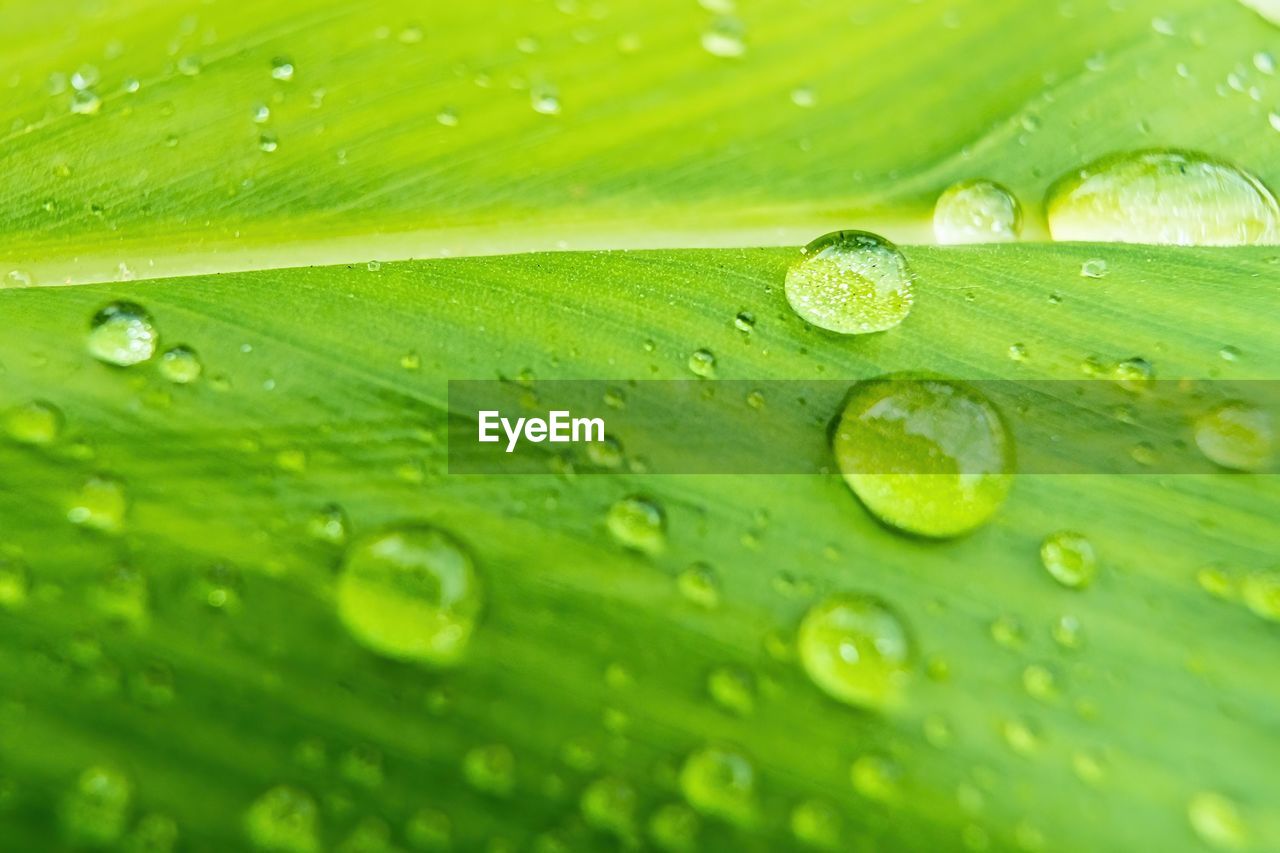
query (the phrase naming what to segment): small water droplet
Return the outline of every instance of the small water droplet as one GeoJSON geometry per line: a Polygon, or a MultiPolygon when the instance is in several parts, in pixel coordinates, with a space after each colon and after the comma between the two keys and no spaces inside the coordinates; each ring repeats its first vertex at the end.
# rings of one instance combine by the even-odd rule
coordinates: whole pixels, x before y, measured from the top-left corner
{"type": "Polygon", "coordinates": [[[1047,702],[1054,701],[1058,696],[1057,679],[1052,670],[1041,664],[1031,664],[1024,668],[1022,675],[1022,683],[1027,694],[1038,701],[1047,702]]]}
{"type": "Polygon", "coordinates": [[[1051,628],[1050,633],[1055,642],[1062,648],[1066,650],[1076,650],[1082,647],[1084,643],[1083,628],[1076,616],[1065,614],[1056,619],[1051,628]]]}
{"type": "Polygon", "coordinates": [[[587,825],[612,835],[626,842],[634,840],[636,833],[635,827],[638,796],[634,787],[624,780],[613,776],[607,776],[591,782],[582,793],[579,803],[583,819],[587,825]]]}
{"type": "Polygon", "coordinates": [[[1202,841],[1211,847],[1221,850],[1234,850],[1244,848],[1249,842],[1249,832],[1237,805],[1224,795],[1209,791],[1201,791],[1192,796],[1188,802],[1187,813],[1191,828],[1202,841]]]}
{"type": "Polygon", "coordinates": [[[898,798],[901,772],[897,765],[884,755],[869,754],[858,757],[851,766],[850,777],[855,791],[868,799],[880,802],[890,803],[898,798]]]}
{"type": "Polygon", "coordinates": [[[489,744],[476,747],[468,751],[463,760],[463,773],[467,783],[476,790],[486,794],[502,797],[508,796],[515,789],[515,756],[510,748],[502,744],[489,744]]]}
{"type": "Polygon", "coordinates": [[[695,563],[682,570],[676,578],[677,587],[681,595],[689,602],[708,610],[713,609],[718,606],[720,598],[719,582],[713,569],[704,563],[695,563]]]}
{"type": "Polygon", "coordinates": [[[295,69],[291,60],[285,57],[274,57],[271,62],[271,75],[274,79],[287,82],[293,80],[295,69]]]}
{"type": "Polygon", "coordinates": [[[714,378],[716,374],[716,359],[713,353],[705,349],[700,349],[693,352],[689,357],[687,363],[689,370],[697,376],[708,379],[714,378]]]}
{"type": "Polygon", "coordinates": [[[74,93],[71,98],[70,109],[72,113],[80,115],[93,115],[99,112],[102,102],[100,97],[91,90],[81,90],[74,93]]]}
{"type": "Polygon", "coordinates": [[[887,605],[870,596],[843,592],[827,598],[810,609],[801,622],[797,638],[800,660],[809,678],[826,694],[839,701],[853,706],[880,709],[896,705],[914,666],[912,645],[904,623],[887,605]]]}
{"type": "Polygon", "coordinates": [[[665,547],[666,525],[665,515],[659,505],[645,497],[631,496],[615,502],[607,513],[606,524],[608,530],[615,540],[627,548],[655,555],[665,547]]]}
{"type": "Polygon", "coordinates": [[[755,710],[756,692],[754,679],[749,671],[735,666],[718,666],[709,673],[707,681],[707,692],[718,706],[735,715],[745,717],[751,715],[755,710]]]}
{"type": "Polygon", "coordinates": [[[1111,379],[1128,392],[1139,393],[1148,389],[1155,378],[1155,373],[1153,365],[1145,359],[1140,357],[1133,357],[1117,363],[1111,370],[1111,379]]]}
{"type": "Polygon", "coordinates": [[[940,380],[915,380],[886,378],[859,383],[849,394],[833,438],[833,452],[844,479],[868,510],[883,523],[903,531],[930,537],[953,537],[981,526],[1000,508],[1013,482],[1014,458],[1012,439],[993,404],[967,385],[940,380]]]}
{"type": "Polygon", "coordinates": [[[193,349],[182,345],[178,345],[168,350],[162,354],[159,364],[160,374],[170,381],[179,384],[189,384],[198,380],[202,372],[202,364],[193,349]]]}
{"type": "Polygon", "coordinates": [[[97,67],[90,65],[84,65],[79,68],[71,75],[70,80],[72,88],[79,92],[97,86],[100,81],[100,73],[97,67]]]}
{"type": "Polygon", "coordinates": [[[122,367],[136,365],[151,358],[157,345],[158,335],[150,316],[141,306],[131,302],[121,301],[108,304],[92,317],[87,343],[89,353],[102,362],[122,367]]]}
{"type": "Polygon", "coordinates": [[[989,627],[989,632],[993,640],[999,645],[1008,649],[1018,649],[1025,643],[1025,632],[1020,621],[1016,617],[1005,614],[994,620],[989,627]]]}
{"type": "Polygon", "coordinates": [[[819,850],[833,851],[840,848],[842,830],[840,814],[834,806],[822,800],[807,799],[799,803],[791,810],[789,822],[792,834],[800,843],[819,850]]]}
{"type": "Polygon", "coordinates": [[[742,22],[737,18],[727,15],[722,15],[715,18],[701,36],[701,43],[704,50],[715,57],[732,59],[743,57],[747,51],[747,45],[745,40],[746,30],[742,22]]]}
{"type": "Polygon", "coordinates": [[[438,666],[455,665],[462,659],[476,625],[483,598],[481,583],[470,557],[448,534],[426,525],[403,525],[373,534],[355,542],[345,556],[336,593],[339,617],[357,641],[380,655],[438,666]]]}
{"type": "Polygon", "coordinates": [[[730,747],[707,745],[691,753],[683,763],[679,776],[680,790],[689,804],[700,813],[742,826],[750,826],[755,822],[757,809],[756,794],[756,774],[753,764],[745,755],[730,747]]]}
{"type": "Polygon", "coordinates": [[[1243,471],[1258,471],[1266,469],[1271,460],[1274,449],[1274,431],[1270,417],[1261,409],[1246,403],[1233,401],[1222,404],[1196,419],[1194,427],[1195,443],[1203,455],[1212,462],[1227,469],[1243,471]]]}
{"type": "Polygon", "coordinates": [[[16,609],[24,605],[27,599],[30,587],[30,576],[26,565],[19,560],[0,557],[0,608],[11,610],[16,609]]]}
{"type": "Polygon", "coordinates": [[[319,811],[313,798],[306,792],[288,785],[279,785],[268,790],[252,803],[244,815],[244,828],[251,844],[259,850],[275,853],[314,853],[320,849],[319,830],[319,811]]]}
{"type": "Polygon", "coordinates": [[[37,400],[18,406],[6,412],[3,418],[4,430],[9,437],[18,443],[39,446],[49,445],[56,441],[61,433],[64,421],[61,411],[50,403],[37,400]]]}
{"type": "Polygon", "coordinates": [[[179,73],[185,76],[196,76],[201,73],[203,66],[201,59],[197,56],[185,56],[178,61],[177,66],[179,73]]]}
{"type": "Polygon", "coordinates": [[[998,184],[983,180],[971,180],[955,184],[942,193],[936,202],[933,221],[935,235],[941,244],[991,243],[1015,241],[1021,230],[1021,208],[1013,194],[998,184]]]}
{"type": "Polygon", "coordinates": [[[1248,609],[1261,618],[1280,623],[1280,569],[1253,571],[1241,581],[1241,598],[1248,609]]]}
{"type": "Polygon", "coordinates": [[[700,824],[697,814],[685,805],[678,803],[666,803],[655,810],[648,823],[648,833],[658,848],[669,853],[695,853],[698,849],[698,836],[700,824]]]}
{"type": "Polygon", "coordinates": [[[260,150],[267,153],[271,153],[278,150],[278,139],[275,133],[271,132],[264,132],[259,137],[258,146],[260,150]]]}
{"type": "Polygon", "coordinates": [[[1059,531],[1045,538],[1040,546],[1040,555],[1043,566],[1052,578],[1062,585],[1072,589],[1082,589],[1090,585],[1097,573],[1097,558],[1092,544],[1083,534],[1067,531],[1059,531]]]}
{"type": "Polygon", "coordinates": [[[122,529],[128,503],[123,483],[110,477],[94,476],[86,481],[68,507],[67,518],[77,525],[109,533],[115,533],[122,529]]]}
{"type": "Polygon", "coordinates": [[[74,786],[63,801],[60,814],[65,831],[79,843],[95,846],[112,845],[120,839],[127,825],[132,795],[132,784],[124,774],[110,767],[95,765],[84,770],[78,777],[74,786]]]}
{"type": "Polygon", "coordinates": [[[562,107],[559,95],[554,89],[543,86],[530,89],[531,106],[536,113],[549,116],[555,116],[561,113],[562,107]]]}
{"type": "Polygon", "coordinates": [[[1082,265],[1080,273],[1082,277],[1093,279],[1103,279],[1108,273],[1108,264],[1104,259],[1094,258],[1085,261],[1082,265]]]}
{"type": "Polygon", "coordinates": [[[1046,203],[1048,224],[1054,241],[1149,243],[1183,245],[1245,245],[1272,242],[1280,231],[1280,209],[1272,192],[1253,175],[1233,165],[1193,152],[1158,150],[1120,154],[1098,160],[1064,177],[1050,189],[1046,203]]]}
{"type": "Polygon", "coordinates": [[[893,244],[874,234],[857,231],[838,231],[816,239],[801,250],[801,258],[787,271],[784,290],[790,305],[801,318],[818,327],[843,334],[860,334],[887,330],[900,324],[910,312],[913,300],[913,277],[902,254],[893,244]]]}
{"type": "Polygon", "coordinates": [[[756,323],[756,318],[752,313],[745,311],[738,313],[735,317],[734,322],[735,328],[744,333],[750,334],[754,331],[756,323]]]}

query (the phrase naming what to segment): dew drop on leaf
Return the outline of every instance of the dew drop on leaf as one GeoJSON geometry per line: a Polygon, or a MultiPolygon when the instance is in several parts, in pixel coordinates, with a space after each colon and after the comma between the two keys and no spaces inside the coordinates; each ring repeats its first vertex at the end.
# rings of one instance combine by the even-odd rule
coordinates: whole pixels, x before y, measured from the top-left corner
{"type": "Polygon", "coordinates": [[[935,205],[933,224],[935,234],[940,244],[996,243],[1015,241],[1020,233],[1022,217],[1020,205],[1010,191],[998,184],[984,180],[971,180],[958,183],[950,187],[940,195],[935,205]]]}
{"type": "Polygon", "coordinates": [[[1198,417],[1194,426],[1194,437],[1196,445],[1204,456],[1212,462],[1224,468],[1241,471],[1258,471],[1266,468],[1271,460],[1274,448],[1274,431],[1270,417],[1261,409],[1243,402],[1227,402],[1198,417]]]}
{"type": "Polygon", "coordinates": [[[906,625],[896,613],[878,599],[866,595],[842,593],[830,597],[813,606],[802,619],[797,638],[799,657],[806,674],[819,689],[836,700],[857,707],[881,709],[897,705],[914,666],[914,653],[906,625]]]}
{"type": "Polygon", "coordinates": [[[945,381],[885,378],[861,383],[851,390],[833,436],[833,452],[844,479],[866,508],[883,523],[906,532],[929,537],[952,537],[971,531],[986,522],[1002,505],[1011,485],[1014,468],[1014,445],[998,412],[988,400],[967,385],[945,381]]]}
{"type": "Polygon", "coordinates": [[[801,250],[801,258],[792,265],[785,278],[785,291],[789,304],[802,319],[820,328],[843,334],[861,334],[882,331],[898,326],[911,310],[913,298],[913,278],[903,255],[893,244],[874,234],[858,231],[838,231],[816,239],[801,250]]]}
{"type": "Polygon", "coordinates": [[[664,547],[666,539],[666,524],[665,515],[660,506],[648,498],[637,496],[630,496],[615,502],[610,508],[606,516],[606,527],[615,540],[627,548],[651,554],[659,553],[664,547]]]}
{"type": "Polygon", "coordinates": [[[683,763],[679,776],[680,789],[689,805],[702,814],[742,826],[749,826],[755,822],[757,814],[756,772],[752,763],[744,754],[731,747],[707,745],[691,753],[683,763]]]}
{"type": "Polygon", "coordinates": [[[1059,180],[1050,190],[1046,202],[1048,224],[1054,241],[1115,242],[1184,245],[1250,245],[1274,241],[1280,234],[1280,209],[1273,194],[1258,178],[1238,167],[1197,153],[1172,150],[1148,150],[1110,156],[1089,164],[1059,180]]]}
{"type": "Polygon", "coordinates": [[[244,822],[245,831],[251,844],[257,849],[274,853],[314,853],[320,849],[319,834],[319,813],[315,800],[303,790],[287,785],[279,785],[266,791],[253,802],[245,813],[244,822]]]}
{"type": "Polygon", "coordinates": [[[148,312],[136,303],[121,301],[111,303],[96,312],[91,321],[87,344],[89,353],[98,360],[108,364],[124,367],[135,365],[148,360],[153,356],[158,342],[158,333],[148,312]]]}
{"type": "Polygon", "coordinates": [[[1090,585],[1096,575],[1098,567],[1096,553],[1090,540],[1081,534],[1069,531],[1058,531],[1043,539],[1040,549],[1040,556],[1044,568],[1053,579],[1063,586],[1074,589],[1082,589],[1090,585]]]}
{"type": "Polygon", "coordinates": [[[481,582],[469,555],[446,533],[425,525],[406,525],[371,534],[353,543],[345,557],[337,587],[337,606],[340,619],[355,639],[374,652],[387,657],[439,666],[455,665],[462,659],[476,626],[483,598],[481,582]]]}

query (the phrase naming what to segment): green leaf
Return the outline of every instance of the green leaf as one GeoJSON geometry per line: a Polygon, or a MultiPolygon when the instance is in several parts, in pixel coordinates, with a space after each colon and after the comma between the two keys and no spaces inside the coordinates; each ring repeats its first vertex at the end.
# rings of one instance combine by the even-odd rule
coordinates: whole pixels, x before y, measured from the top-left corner
{"type": "Polygon", "coordinates": [[[721,379],[859,378],[923,366],[952,377],[1079,378],[1081,361],[1146,356],[1164,379],[1267,379],[1280,363],[1280,344],[1259,321],[1277,310],[1271,250],[1018,245],[907,251],[919,279],[917,308],[897,330],[854,339],[817,332],[789,311],[780,284],[794,250],[573,253],[301,269],[3,293],[9,329],[0,346],[5,408],[42,398],[66,417],[59,440],[42,448],[0,443],[5,553],[30,567],[26,599],[2,612],[4,836],[29,849],[84,829],[69,806],[86,767],[108,767],[129,781],[128,806],[91,812],[88,824],[115,838],[105,813],[133,832],[141,815],[168,815],[190,847],[228,850],[267,836],[333,845],[385,829],[402,848],[443,813],[459,850],[501,839],[519,849],[611,849],[619,836],[652,844],[648,823],[682,798],[678,776],[688,755],[708,743],[741,752],[755,768],[755,810],[703,805],[696,849],[790,849],[794,820],[818,835],[828,808],[840,825],[840,848],[1196,848],[1188,809],[1204,824],[1227,797],[1257,850],[1277,843],[1275,628],[1239,602],[1241,580],[1272,563],[1280,498],[1271,476],[1019,476],[1004,510],[972,536],[939,544],[908,538],[878,525],[837,477],[448,476],[443,443],[449,378],[688,378],[688,354],[710,348],[721,379]],[[448,530],[473,556],[487,602],[463,664],[445,671],[380,657],[344,629],[334,602],[339,530],[354,538],[411,519],[448,530]],[[811,603],[837,591],[875,594],[901,613],[919,653],[902,708],[878,714],[838,704],[813,686],[795,659],[794,632],[811,603]],[[123,370],[95,362],[84,349],[90,316],[112,300],[134,301],[151,312],[163,349],[181,342],[198,353],[205,373],[188,386],[166,381],[156,360],[123,370]],[[1041,539],[1062,529],[1084,532],[1099,556],[1099,577],[1088,590],[1064,590],[1038,563],[1041,539]],[[626,550],[605,531],[609,506],[642,492],[666,513],[666,546],[653,556],[626,550]],[[91,477],[118,480],[129,503],[116,533],[68,521],[91,477]],[[709,609],[681,594],[680,574],[700,562],[716,577],[719,604],[709,609]],[[1200,587],[1205,568],[1217,566],[1225,601],[1200,587]],[[1083,261],[1106,258],[1106,279],[1081,277],[1083,261]],[[741,310],[758,318],[750,335],[733,326],[741,310]],[[1026,361],[1008,361],[1012,342],[1025,344],[1026,361]]]}

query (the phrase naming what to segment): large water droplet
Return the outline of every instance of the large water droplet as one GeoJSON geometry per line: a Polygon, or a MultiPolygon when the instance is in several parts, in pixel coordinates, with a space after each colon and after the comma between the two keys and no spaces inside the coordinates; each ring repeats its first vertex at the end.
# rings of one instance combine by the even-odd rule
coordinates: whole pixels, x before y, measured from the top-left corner
{"type": "Polygon", "coordinates": [[[244,821],[245,830],[251,843],[260,850],[276,853],[313,853],[319,849],[319,816],[315,801],[308,793],[288,785],[279,785],[263,793],[246,811],[244,821]]]}
{"type": "Polygon", "coordinates": [[[101,475],[89,478],[68,506],[67,517],[71,522],[86,527],[110,533],[118,532],[123,526],[128,503],[127,495],[121,481],[101,475]]]}
{"type": "Polygon", "coordinates": [[[935,234],[941,244],[953,244],[1009,242],[1016,240],[1021,230],[1021,209],[1015,197],[1006,189],[998,184],[983,180],[971,180],[955,184],[942,193],[936,202],[933,221],[935,234]]]}
{"type": "Polygon", "coordinates": [[[1215,792],[1203,791],[1197,793],[1189,800],[1187,808],[1188,819],[1193,830],[1200,839],[1213,848],[1223,850],[1236,850],[1247,846],[1249,833],[1236,805],[1233,801],[1215,792]]]}
{"type": "Polygon", "coordinates": [[[14,441],[24,444],[41,446],[51,444],[59,437],[63,424],[63,417],[60,411],[51,404],[41,401],[33,401],[12,409],[4,414],[3,422],[5,431],[14,441]]]}
{"type": "Polygon", "coordinates": [[[695,751],[686,758],[679,775],[679,784],[684,797],[693,808],[706,815],[720,818],[729,822],[745,826],[754,823],[757,809],[755,768],[747,757],[732,748],[710,745],[695,751]]]}
{"type": "Polygon", "coordinates": [[[384,656],[442,666],[455,664],[462,658],[476,624],[482,601],[482,585],[471,560],[459,544],[443,532],[425,525],[408,525],[376,533],[354,543],[347,553],[337,587],[338,616],[359,643],[384,656]]]}
{"type": "Polygon", "coordinates": [[[824,329],[844,334],[860,334],[887,330],[900,324],[910,311],[913,300],[913,277],[902,254],[893,244],[874,234],[858,231],[838,231],[819,237],[802,249],[802,256],[787,272],[784,291],[791,306],[803,320],[824,329]]]}
{"type": "Polygon", "coordinates": [[[95,765],[84,770],[62,804],[61,818],[67,834],[82,844],[99,846],[112,844],[120,838],[127,824],[133,786],[125,775],[110,767],[95,765]]]}
{"type": "Polygon", "coordinates": [[[1240,0],[1241,4],[1255,11],[1266,20],[1273,24],[1280,25],[1280,0],[1240,0]]]}
{"type": "Polygon", "coordinates": [[[835,807],[824,801],[811,799],[800,802],[792,809],[789,820],[792,833],[800,843],[819,850],[836,850],[840,848],[841,822],[839,813],[835,807]]]}
{"type": "Polygon", "coordinates": [[[140,306],[132,302],[120,301],[108,304],[98,311],[92,319],[87,344],[90,354],[100,361],[117,366],[131,366],[151,359],[157,344],[158,334],[148,313],[140,306]]]}
{"type": "Polygon", "coordinates": [[[1197,447],[1212,462],[1225,468],[1243,471],[1258,471],[1266,468],[1271,460],[1274,443],[1274,432],[1270,417],[1262,410],[1244,402],[1227,402],[1199,417],[1195,422],[1194,435],[1197,447]]]}
{"type": "Polygon", "coordinates": [[[1045,538],[1041,545],[1040,554],[1043,565],[1051,577],[1064,586],[1075,589],[1083,589],[1091,583],[1097,572],[1097,558],[1091,542],[1081,534],[1068,531],[1059,531],[1045,538]]]}
{"type": "Polygon", "coordinates": [[[647,498],[632,496],[620,500],[612,505],[606,517],[606,525],[611,535],[625,547],[651,554],[661,551],[665,544],[665,517],[660,506],[647,498]]]}
{"type": "Polygon", "coordinates": [[[827,598],[810,609],[801,622],[797,639],[801,662],[810,679],[824,692],[838,701],[855,706],[877,709],[890,707],[897,703],[912,670],[914,657],[911,641],[904,623],[886,604],[870,596],[842,592],[827,598]]]}
{"type": "Polygon", "coordinates": [[[994,406],[970,386],[941,380],[885,379],[862,382],[851,391],[834,434],[833,449],[839,467],[850,488],[876,517],[892,527],[923,536],[946,537],[962,534],[981,525],[1001,506],[1013,481],[1014,455],[1012,440],[994,406]]]}
{"type": "Polygon", "coordinates": [[[1120,154],[1098,160],[1061,179],[1050,189],[1047,201],[1047,219],[1053,239],[1063,241],[1120,242],[1186,245],[1243,245],[1273,242],[1280,234],[1280,209],[1272,192],[1254,176],[1233,165],[1194,152],[1155,150],[1120,154]]]}

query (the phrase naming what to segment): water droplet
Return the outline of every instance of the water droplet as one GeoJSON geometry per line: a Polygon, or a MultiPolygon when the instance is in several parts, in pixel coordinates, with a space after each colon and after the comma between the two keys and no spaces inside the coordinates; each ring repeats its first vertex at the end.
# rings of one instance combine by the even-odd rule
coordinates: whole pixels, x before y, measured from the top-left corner
{"type": "Polygon", "coordinates": [[[307,525],[307,532],[313,538],[331,545],[340,546],[344,545],[348,539],[349,524],[345,512],[335,504],[328,504],[310,518],[307,525]]]}
{"type": "Polygon", "coordinates": [[[714,19],[701,36],[701,43],[704,50],[713,56],[721,58],[740,58],[746,54],[745,27],[739,19],[725,14],[714,19]]]}
{"type": "Polygon", "coordinates": [[[201,59],[197,56],[187,56],[180,59],[177,64],[177,68],[180,74],[187,76],[196,76],[201,73],[203,66],[201,59]]]}
{"type": "Polygon", "coordinates": [[[730,747],[709,745],[696,750],[686,758],[679,775],[680,789],[688,803],[698,812],[742,826],[749,826],[755,822],[757,805],[756,800],[756,779],[754,766],[746,756],[730,747]]]}
{"type": "Polygon", "coordinates": [[[108,766],[96,765],[83,770],[74,786],[62,803],[61,818],[65,831],[80,843],[92,845],[109,845],[118,841],[126,828],[132,793],[131,781],[122,773],[108,766]]]}
{"type": "Polygon", "coordinates": [[[1085,261],[1082,265],[1080,273],[1082,277],[1094,279],[1103,279],[1108,273],[1108,264],[1104,259],[1094,258],[1085,261]]]}
{"type": "Polygon", "coordinates": [[[146,627],[150,617],[149,607],[150,595],[145,576],[137,569],[128,565],[119,565],[109,570],[93,593],[92,600],[95,607],[107,619],[139,630],[146,627]]]}
{"type": "Polygon", "coordinates": [[[1082,625],[1076,617],[1065,613],[1057,619],[1051,627],[1050,633],[1055,642],[1062,648],[1068,650],[1075,650],[1081,648],[1084,642],[1082,625]]]}
{"type": "Polygon", "coordinates": [[[609,532],[623,547],[655,555],[665,547],[666,531],[665,515],[659,505],[645,497],[631,496],[615,502],[606,515],[606,525],[609,532]]]}
{"type": "Polygon", "coordinates": [[[700,349],[693,352],[689,357],[687,363],[689,370],[697,376],[708,379],[714,378],[716,373],[716,359],[713,353],[705,349],[700,349]]]}
{"type": "Polygon", "coordinates": [[[1252,572],[1245,577],[1241,584],[1241,597],[1248,609],[1258,616],[1271,621],[1280,622],[1280,570],[1273,569],[1252,572]]]}
{"type": "Polygon", "coordinates": [[[708,675],[707,684],[708,693],[716,704],[730,713],[744,717],[749,716],[754,712],[756,697],[755,682],[750,672],[739,667],[720,666],[713,669],[708,675]]]}
{"type": "Polygon", "coordinates": [[[536,87],[530,91],[531,106],[536,113],[549,116],[559,115],[562,109],[561,102],[558,94],[553,88],[544,87],[536,87]]]}
{"type": "Polygon", "coordinates": [[[689,602],[708,610],[713,609],[718,606],[720,598],[719,582],[713,569],[704,563],[695,563],[682,570],[676,578],[677,587],[681,595],[689,602]]]}
{"type": "Polygon", "coordinates": [[[251,117],[255,123],[262,124],[268,121],[271,115],[270,107],[266,104],[262,103],[258,103],[252,108],[251,117]]]}
{"type": "Polygon", "coordinates": [[[743,311],[737,314],[734,319],[734,324],[735,328],[744,333],[749,334],[754,331],[756,323],[756,318],[751,312],[743,311]]]}
{"type": "Polygon", "coordinates": [[[414,812],[405,825],[405,836],[410,845],[416,849],[427,851],[446,851],[452,848],[452,825],[447,815],[434,809],[423,808],[414,812]]]}
{"type": "Polygon", "coordinates": [[[71,113],[82,115],[93,115],[99,112],[102,102],[100,97],[91,90],[84,90],[73,93],[70,104],[71,113]]]}
{"type": "Polygon", "coordinates": [[[1202,790],[1191,797],[1187,806],[1187,815],[1192,829],[1203,842],[1216,849],[1225,850],[1241,849],[1249,843],[1249,834],[1245,823],[1235,803],[1224,795],[1202,790]]]}
{"type": "Polygon", "coordinates": [[[160,374],[170,381],[179,384],[189,384],[196,381],[202,373],[202,364],[193,349],[179,344],[163,353],[159,365],[160,374]]]}
{"type": "Polygon", "coordinates": [[[989,632],[993,640],[1002,647],[1009,649],[1016,649],[1021,647],[1025,641],[1025,632],[1020,621],[1015,617],[1007,614],[999,617],[993,621],[989,627],[989,632]]]}
{"type": "Polygon", "coordinates": [[[935,205],[933,224],[936,237],[941,244],[995,243],[1015,241],[1021,231],[1021,209],[1015,197],[1005,188],[993,182],[982,180],[971,180],[954,184],[941,194],[935,205]]]}
{"type": "Polygon", "coordinates": [[[655,810],[648,823],[649,836],[658,848],[669,853],[694,853],[698,848],[699,819],[695,813],[685,805],[678,803],[667,803],[655,810]]]}
{"type": "Polygon", "coordinates": [[[1197,446],[1207,459],[1224,468],[1242,471],[1257,471],[1265,469],[1271,461],[1274,445],[1274,432],[1270,417],[1263,410],[1243,402],[1226,402],[1197,418],[1194,428],[1194,437],[1197,446]]]}
{"type": "Polygon", "coordinates": [[[634,839],[638,796],[633,786],[620,778],[609,776],[595,780],[587,786],[580,797],[580,807],[584,821],[591,827],[613,835],[626,842],[634,839]]]}
{"type": "Polygon", "coordinates": [[[275,152],[278,148],[278,139],[275,133],[271,132],[264,132],[259,137],[258,147],[264,152],[269,153],[275,152]]]}
{"type": "Polygon", "coordinates": [[[1040,735],[1032,727],[1028,722],[1020,719],[1009,719],[1002,722],[1000,726],[1000,732],[1009,748],[1019,755],[1029,756],[1039,751],[1042,744],[1040,735]]]}
{"type": "Polygon", "coordinates": [[[456,541],[441,531],[425,525],[407,525],[372,534],[354,543],[346,554],[336,592],[339,617],[356,640],[380,655],[438,666],[454,665],[461,660],[474,630],[482,602],[481,583],[470,558],[456,541]]]}
{"type": "Polygon", "coordinates": [[[4,414],[3,421],[5,431],[11,439],[22,444],[41,446],[50,444],[57,440],[63,427],[64,419],[60,411],[50,403],[37,400],[15,407],[4,414]]]}
{"type": "Polygon", "coordinates": [[[793,104],[799,107],[806,108],[813,107],[816,103],[816,97],[813,89],[808,87],[799,87],[792,90],[790,97],[793,104]]]}
{"type": "Polygon", "coordinates": [[[123,367],[135,365],[150,359],[154,353],[158,342],[158,334],[148,313],[141,306],[131,302],[120,301],[107,304],[93,316],[87,341],[88,352],[95,358],[105,363],[123,367]]]}
{"type": "Polygon", "coordinates": [[[1040,550],[1041,561],[1051,577],[1063,586],[1074,589],[1083,589],[1091,584],[1097,572],[1097,558],[1091,542],[1083,534],[1067,531],[1059,531],[1043,539],[1040,550]]]}
{"type": "Polygon", "coordinates": [[[318,808],[312,797],[304,791],[287,785],[279,785],[268,790],[250,805],[244,816],[244,827],[251,844],[260,850],[276,853],[314,853],[320,849],[318,808]]]}
{"type": "Polygon", "coordinates": [[[869,511],[885,524],[907,532],[930,537],[949,537],[969,532],[987,521],[1001,506],[1013,481],[1014,455],[1012,440],[994,406],[970,386],[941,380],[915,380],[887,378],[860,383],[851,390],[834,435],[833,450],[844,479],[869,511]]]}
{"type": "Polygon", "coordinates": [[[1248,8],[1253,10],[1266,20],[1273,24],[1280,25],[1280,2],[1277,0],[1240,0],[1241,4],[1248,8]]]}
{"type": "Polygon", "coordinates": [[[808,677],[825,693],[838,701],[854,706],[881,709],[896,704],[913,667],[913,649],[905,624],[887,605],[869,596],[843,592],[830,597],[812,607],[802,620],[798,634],[799,657],[808,677]]]}
{"type": "Polygon", "coordinates": [[[850,770],[850,776],[854,789],[861,795],[871,800],[888,803],[893,801],[898,797],[901,772],[897,765],[885,756],[870,754],[861,756],[854,761],[850,770]]]}
{"type": "Polygon", "coordinates": [[[15,559],[0,558],[0,608],[12,610],[23,606],[27,600],[30,584],[29,572],[25,564],[15,559]]]}
{"type": "Polygon", "coordinates": [[[1274,241],[1280,227],[1280,209],[1271,191],[1256,177],[1234,166],[1194,152],[1157,150],[1121,154],[1095,161],[1059,181],[1049,191],[1046,216],[1053,239],[1060,241],[1117,242],[1189,245],[1247,245],[1274,241]]]}
{"type": "Polygon", "coordinates": [[[1111,370],[1111,378],[1122,388],[1133,393],[1139,393],[1146,390],[1154,380],[1155,376],[1154,367],[1146,360],[1140,357],[1133,357],[1117,363],[1111,370]]]}
{"type": "Polygon", "coordinates": [[[85,527],[110,533],[118,532],[122,528],[127,507],[127,496],[122,482],[109,477],[95,476],[87,480],[68,507],[67,517],[71,522],[85,527]]]}
{"type": "Polygon", "coordinates": [[[72,88],[78,91],[82,91],[96,86],[100,81],[100,73],[97,67],[90,65],[83,65],[74,72],[71,76],[70,81],[72,88]]]}
{"type": "Polygon", "coordinates": [[[1052,670],[1041,664],[1031,664],[1024,668],[1022,675],[1022,684],[1028,695],[1042,702],[1050,702],[1056,699],[1058,695],[1057,680],[1052,670]]]}
{"type": "Polygon", "coordinates": [[[515,788],[515,757],[510,748],[502,744],[490,744],[476,747],[468,751],[463,762],[463,772],[466,780],[476,791],[500,797],[508,796],[515,788]]]}
{"type": "Polygon", "coordinates": [[[274,57],[271,62],[271,76],[275,79],[281,81],[290,81],[293,79],[295,70],[292,62],[288,58],[282,57],[274,57]]]}
{"type": "Polygon", "coordinates": [[[1106,776],[1106,767],[1102,758],[1096,754],[1086,751],[1075,751],[1071,759],[1073,771],[1080,780],[1091,785],[1098,785],[1106,776]]]}
{"type": "Polygon", "coordinates": [[[1020,343],[1014,343],[1009,346],[1007,356],[1012,360],[1020,363],[1025,361],[1028,356],[1027,350],[1024,344],[1020,343]]]}
{"type": "Polygon", "coordinates": [[[789,823],[792,833],[799,842],[813,848],[823,850],[839,850],[842,826],[839,812],[830,804],[824,801],[809,799],[799,803],[791,810],[789,823]]]}
{"type": "Polygon", "coordinates": [[[858,231],[838,231],[816,239],[801,250],[802,257],[791,266],[785,278],[785,291],[789,304],[801,318],[818,327],[843,334],[861,334],[887,330],[900,324],[910,312],[913,299],[913,277],[901,252],[892,244],[877,235],[858,231]]]}

